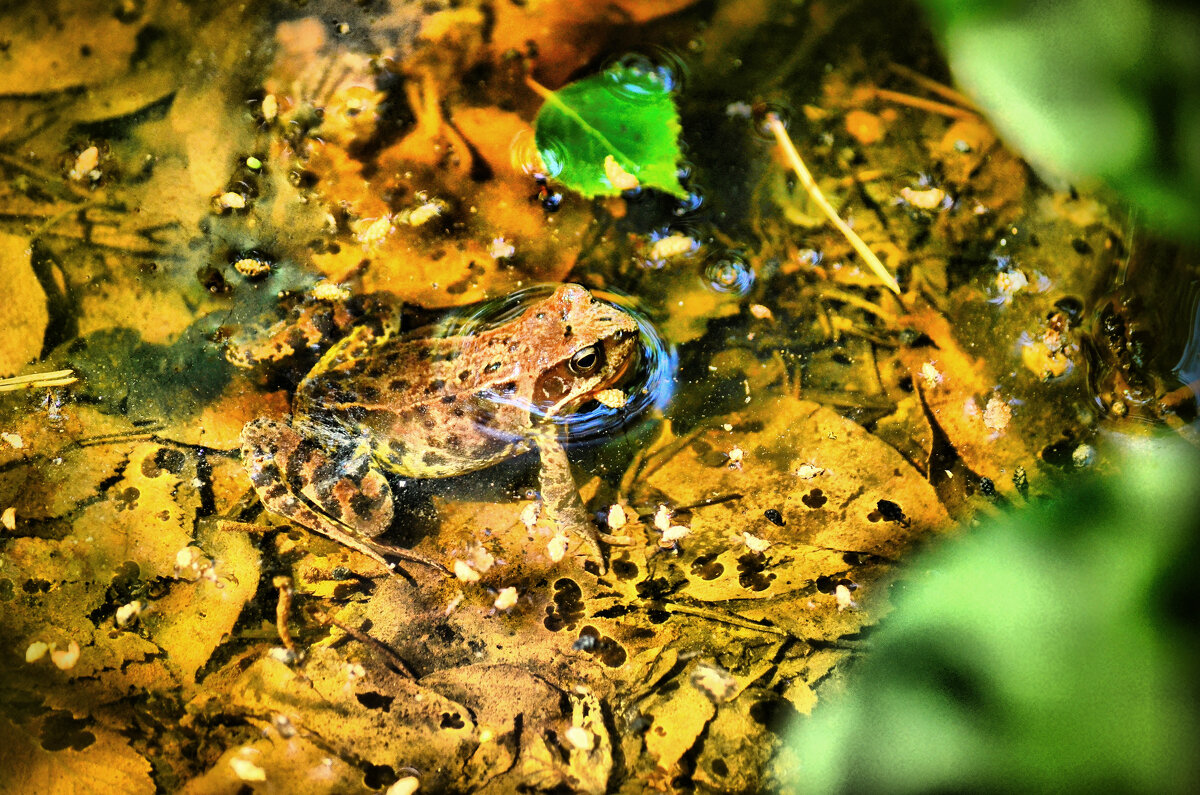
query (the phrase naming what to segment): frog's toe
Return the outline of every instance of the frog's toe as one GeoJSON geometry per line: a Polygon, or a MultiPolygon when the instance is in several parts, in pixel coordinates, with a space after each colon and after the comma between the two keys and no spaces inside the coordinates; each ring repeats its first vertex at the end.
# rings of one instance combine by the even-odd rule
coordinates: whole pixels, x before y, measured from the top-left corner
{"type": "Polygon", "coordinates": [[[361,474],[348,473],[334,479],[321,479],[316,473],[304,491],[305,495],[317,502],[332,516],[353,527],[361,533],[372,538],[383,534],[392,524],[394,512],[391,490],[384,476],[376,470],[370,468],[361,474]]]}

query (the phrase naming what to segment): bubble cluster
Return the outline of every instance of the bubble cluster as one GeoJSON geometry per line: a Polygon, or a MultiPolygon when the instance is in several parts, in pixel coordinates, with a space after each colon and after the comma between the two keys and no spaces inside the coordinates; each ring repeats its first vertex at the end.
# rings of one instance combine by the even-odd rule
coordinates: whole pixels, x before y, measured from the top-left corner
{"type": "Polygon", "coordinates": [[[703,268],[703,277],[706,285],[715,292],[746,295],[753,285],[755,277],[753,269],[742,254],[736,251],[722,251],[708,258],[703,268]]]}

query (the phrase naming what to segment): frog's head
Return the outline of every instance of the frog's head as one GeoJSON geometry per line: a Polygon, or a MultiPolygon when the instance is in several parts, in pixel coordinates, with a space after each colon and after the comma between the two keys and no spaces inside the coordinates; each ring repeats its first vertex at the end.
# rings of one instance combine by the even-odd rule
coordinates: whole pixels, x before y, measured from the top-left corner
{"type": "Polygon", "coordinates": [[[578,284],[563,284],[536,309],[551,321],[543,328],[557,338],[548,341],[554,356],[545,360],[546,366],[535,381],[533,399],[539,409],[551,417],[566,414],[597,393],[617,384],[636,357],[638,346],[638,325],[632,317],[614,305],[599,300],[578,284]]]}

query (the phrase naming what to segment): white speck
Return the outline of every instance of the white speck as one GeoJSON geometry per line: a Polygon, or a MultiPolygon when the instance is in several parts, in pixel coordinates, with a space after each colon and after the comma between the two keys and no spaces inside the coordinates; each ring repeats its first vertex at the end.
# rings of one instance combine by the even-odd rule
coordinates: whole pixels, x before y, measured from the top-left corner
{"type": "Polygon", "coordinates": [[[266,773],[264,769],[248,759],[238,757],[234,757],[230,759],[229,763],[235,774],[241,781],[266,781],[266,773]]]}
{"type": "Polygon", "coordinates": [[[453,564],[453,571],[456,577],[461,581],[465,583],[470,583],[477,582],[480,578],[480,574],[467,563],[461,560],[455,560],[453,564]]]}
{"type": "Polygon", "coordinates": [[[496,558],[482,546],[477,546],[472,550],[469,563],[475,570],[481,573],[485,573],[491,569],[496,563],[496,558]]]}
{"type": "Polygon", "coordinates": [[[420,780],[413,776],[405,776],[398,780],[388,788],[385,795],[412,795],[418,791],[420,787],[420,780]]]}
{"type": "Polygon", "coordinates": [[[690,253],[697,248],[697,243],[692,237],[677,233],[661,238],[654,242],[648,254],[648,258],[655,261],[666,260],[690,253]]]}
{"type": "Polygon", "coordinates": [[[607,525],[612,530],[618,530],[624,527],[628,520],[624,509],[620,504],[615,504],[610,507],[607,516],[607,525]]]}
{"type": "Polygon", "coordinates": [[[997,274],[995,284],[997,296],[990,301],[999,304],[1007,304],[1011,302],[1016,293],[1028,285],[1028,279],[1022,271],[1016,268],[1006,271],[1002,271],[997,274]]]}
{"type": "Polygon", "coordinates": [[[663,532],[663,539],[667,541],[675,541],[687,537],[692,532],[689,527],[681,525],[673,525],[663,532]]]}
{"type": "Polygon", "coordinates": [[[497,237],[492,240],[489,248],[489,255],[495,259],[507,259],[513,257],[516,252],[515,246],[508,242],[502,237],[497,237]]]}
{"type": "Polygon", "coordinates": [[[603,163],[605,177],[614,188],[621,191],[636,189],[640,184],[637,177],[623,168],[612,155],[607,155],[603,163]]]}
{"type": "Polygon", "coordinates": [[[1006,430],[1012,417],[1012,408],[997,396],[992,396],[985,407],[983,418],[984,425],[990,430],[999,433],[1006,430]]]}
{"type": "Polygon", "coordinates": [[[72,180],[81,181],[86,178],[91,178],[92,173],[96,170],[99,160],[100,153],[96,146],[90,146],[83,150],[77,157],[72,169],[68,175],[72,180]]]}
{"type": "Polygon", "coordinates": [[[1094,462],[1096,455],[1095,448],[1088,444],[1081,444],[1076,447],[1072,453],[1072,461],[1075,467],[1080,468],[1084,468],[1089,466],[1094,462]]]}
{"type": "Polygon", "coordinates": [[[580,726],[572,726],[563,733],[567,741],[578,750],[586,751],[591,749],[593,740],[592,734],[586,729],[580,726]]]}
{"type": "Polygon", "coordinates": [[[931,188],[923,190],[915,190],[909,187],[905,187],[900,190],[901,199],[910,205],[921,209],[932,210],[936,209],[942,205],[946,195],[944,191],[938,188],[931,188]]]}
{"type": "Polygon", "coordinates": [[[743,538],[746,547],[753,552],[763,552],[771,546],[771,542],[767,540],[758,537],[748,532],[742,532],[743,538]]]}
{"type": "Polygon", "coordinates": [[[223,193],[217,198],[216,202],[219,208],[224,209],[243,209],[247,206],[245,197],[236,192],[231,191],[223,193]]]}
{"type": "Polygon", "coordinates": [[[536,502],[531,502],[525,506],[521,513],[520,520],[526,526],[527,530],[531,530],[537,523],[540,513],[540,503],[536,502]]]}
{"type": "Polygon", "coordinates": [[[566,553],[568,545],[568,539],[563,533],[556,533],[551,539],[548,544],[548,553],[551,561],[556,563],[562,560],[566,553]]]}
{"type": "Polygon", "coordinates": [[[737,101],[727,105],[725,109],[726,116],[730,118],[741,118],[748,119],[752,118],[753,113],[753,109],[751,105],[745,102],[737,101]]]}
{"type": "Polygon", "coordinates": [[[494,602],[494,606],[499,610],[507,610],[516,604],[519,598],[518,590],[514,587],[505,587],[499,591],[498,595],[494,602]]]}
{"type": "Polygon", "coordinates": [[[62,670],[68,670],[74,667],[80,656],[80,648],[75,641],[71,641],[67,649],[62,651],[58,649],[51,651],[51,659],[55,666],[62,670]]]}
{"type": "Polygon", "coordinates": [[[666,532],[670,526],[671,513],[667,506],[660,504],[654,516],[654,527],[661,532],[666,532]]]}
{"type": "Polygon", "coordinates": [[[139,616],[143,610],[143,606],[140,600],[135,600],[118,608],[115,615],[117,626],[124,627],[139,616]]]}
{"type": "Polygon", "coordinates": [[[729,468],[738,470],[742,469],[744,458],[744,452],[739,446],[734,446],[727,454],[729,468]]]}
{"type": "Polygon", "coordinates": [[[824,469],[809,463],[804,463],[799,466],[796,471],[796,476],[802,479],[811,479],[824,473],[824,469]]]}

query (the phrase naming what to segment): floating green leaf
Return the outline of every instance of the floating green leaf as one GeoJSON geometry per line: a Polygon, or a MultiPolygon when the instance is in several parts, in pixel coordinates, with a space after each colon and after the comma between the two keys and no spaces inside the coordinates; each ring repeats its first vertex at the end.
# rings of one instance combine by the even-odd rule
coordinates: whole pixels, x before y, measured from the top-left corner
{"type": "Polygon", "coordinates": [[[584,196],[615,195],[635,186],[655,188],[682,198],[687,195],[678,182],[677,164],[681,156],[678,141],[680,129],[678,114],[672,98],[672,82],[669,72],[637,62],[617,64],[601,73],[570,84],[555,92],[545,92],[545,101],[535,121],[535,143],[549,176],[584,196]]]}

